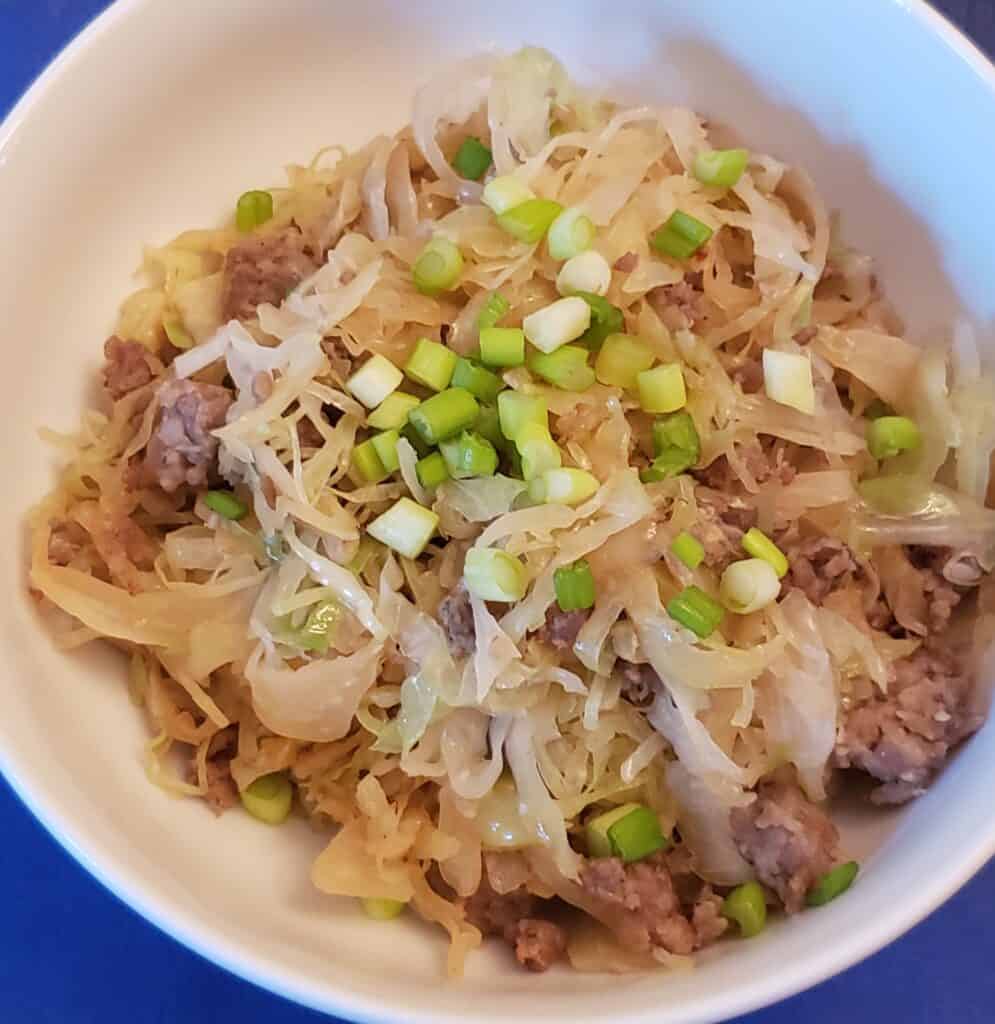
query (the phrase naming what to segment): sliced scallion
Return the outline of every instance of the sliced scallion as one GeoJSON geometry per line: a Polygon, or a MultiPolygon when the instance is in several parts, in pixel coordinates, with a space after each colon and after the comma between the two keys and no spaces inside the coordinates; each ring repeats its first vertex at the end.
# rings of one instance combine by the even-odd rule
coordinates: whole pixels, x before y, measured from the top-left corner
{"type": "Polygon", "coordinates": [[[500,549],[471,547],[466,555],[464,563],[464,580],[468,589],[472,594],[485,601],[514,602],[522,598],[527,590],[528,576],[524,564],[517,558],[500,549]]]}
{"type": "Polygon", "coordinates": [[[736,149],[705,151],[698,153],[693,164],[693,175],[703,184],[715,187],[730,188],[736,185],[746,168],[749,158],[749,152],[745,149],[736,149]]]}
{"type": "Polygon", "coordinates": [[[668,363],[637,373],[637,382],[640,404],[644,411],[652,413],[670,413],[683,408],[687,401],[686,388],[682,369],[680,363],[668,363]]]}
{"type": "Polygon", "coordinates": [[[703,546],[696,538],[686,531],[682,531],[670,545],[671,552],[687,567],[693,570],[697,568],[704,559],[705,551],[703,546]]]}
{"type": "Polygon", "coordinates": [[[612,334],[605,339],[598,354],[595,364],[596,378],[603,384],[625,388],[632,388],[636,386],[638,375],[652,366],[654,359],[653,351],[643,342],[637,338],[624,334],[612,334]]]}
{"type": "Polygon", "coordinates": [[[464,263],[462,254],[457,246],[450,239],[437,234],[425,246],[412,267],[412,276],[416,289],[422,294],[433,296],[452,289],[458,284],[464,263]]]}
{"type": "Polygon", "coordinates": [[[578,392],[585,390],[595,383],[595,375],[593,370],[588,364],[588,350],[578,345],[565,345],[551,353],[535,352],[530,355],[527,361],[528,367],[533,373],[557,387],[564,390],[578,392]]]}
{"type": "Polygon", "coordinates": [[[251,231],[271,219],[273,215],[274,207],[272,195],[268,191],[258,190],[252,190],[240,195],[236,205],[236,227],[243,233],[251,231]]]}
{"type": "Polygon", "coordinates": [[[205,492],[204,501],[206,506],[227,520],[237,521],[245,517],[248,513],[248,507],[230,491],[213,490],[205,492]]]}
{"type": "Polygon", "coordinates": [[[479,333],[481,362],[493,367],[513,367],[523,365],[525,361],[525,334],[521,328],[507,327],[483,327],[479,333]]]}
{"type": "Polygon", "coordinates": [[[412,559],[417,558],[422,552],[438,526],[438,517],[434,512],[419,505],[408,497],[402,497],[389,509],[371,522],[366,528],[369,535],[403,556],[412,559]]]}
{"type": "Polygon", "coordinates": [[[461,357],[457,359],[451,380],[452,386],[464,388],[469,391],[481,402],[493,402],[504,387],[504,383],[500,377],[469,359],[461,357]]]}
{"type": "Polygon", "coordinates": [[[532,198],[499,214],[496,219],[500,227],[519,241],[530,244],[540,242],[564,208],[554,200],[532,198]]]}
{"type": "Polygon", "coordinates": [[[461,388],[449,388],[424,401],[409,413],[409,422],[425,444],[435,445],[459,433],[473,424],[479,413],[479,405],[471,393],[461,388]]]}
{"type": "Polygon", "coordinates": [[[457,355],[440,343],[426,338],[420,338],[416,344],[404,368],[404,373],[411,379],[437,392],[441,392],[449,386],[457,363],[457,355]]]}
{"type": "Polygon", "coordinates": [[[701,638],[706,638],[712,634],[724,618],[724,611],[721,605],[696,586],[689,586],[667,603],[666,610],[671,617],[701,638]]]}
{"type": "Polygon", "coordinates": [[[768,562],[773,568],[779,579],[784,577],[788,571],[789,565],[788,559],[772,540],[757,528],[753,527],[746,532],[741,541],[743,549],[752,556],[768,562]]]}
{"type": "Polygon", "coordinates": [[[403,380],[403,374],[389,359],[378,353],[372,356],[345,381],[346,389],[368,409],[374,409],[396,390],[403,380]]]}
{"type": "Polygon", "coordinates": [[[711,239],[713,232],[707,225],[680,210],[675,210],[668,220],[651,236],[650,242],[654,249],[664,255],[681,262],[687,261],[705,244],[711,239]]]}
{"type": "Polygon", "coordinates": [[[250,785],[240,792],[240,798],[244,808],[251,815],[259,820],[271,825],[278,825],[284,822],[289,815],[293,804],[294,788],[285,772],[276,772],[256,778],[250,785]]]}
{"type": "Polygon", "coordinates": [[[494,475],[498,465],[498,455],[493,445],[475,432],[465,430],[458,436],[442,442],[440,446],[440,451],[444,459],[450,476],[455,479],[463,479],[494,475]]]}
{"type": "Polygon", "coordinates": [[[570,611],[588,609],[594,605],[596,597],[595,581],[588,562],[582,559],[569,565],[557,568],[554,573],[554,589],[558,606],[564,611],[570,611]]]}
{"type": "Polygon", "coordinates": [[[488,169],[492,161],[492,151],[474,136],[469,136],[461,144],[452,161],[453,168],[464,178],[474,181],[478,181],[488,169]]]}
{"type": "Polygon", "coordinates": [[[574,206],[560,212],[548,229],[547,245],[551,257],[556,260],[568,260],[589,249],[594,240],[596,233],[595,225],[582,209],[574,206]]]}
{"type": "Polygon", "coordinates": [[[867,442],[870,453],[873,457],[880,460],[892,458],[901,452],[918,448],[921,442],[921,433],[916,423],[907,417],[890,415],[877,417],[869,423],[867,433],[867,442]]]}

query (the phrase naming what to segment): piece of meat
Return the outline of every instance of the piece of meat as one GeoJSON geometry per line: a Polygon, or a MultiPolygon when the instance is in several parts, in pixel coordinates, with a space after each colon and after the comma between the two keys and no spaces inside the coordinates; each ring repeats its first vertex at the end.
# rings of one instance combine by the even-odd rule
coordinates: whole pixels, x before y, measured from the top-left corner
{"type": "Polygon", "coordinates": [[[112,400],[116,401],[125,395],[150,383],[163,369],[162,363],[140,342],[132,340],[125,340],[115,335],[108,338],[104,345],[105,362],[103,369],[104,386],[112,400]]]}
{"type": "Polygon", "coordinates": [[[613,269],[623,273],[630,273],[638,267],[639,261],[639,255],[633,251],[628,251],[618,258],[613,265],[613,269]]]}
{"type": "Polygon", "coordinates": [[[544,626],[538,632],[538,638],[558,650],[571,650],[580,631],[590,615],[589,610],[577,610],[564,612],[555,604],[548,609],[544,626]]]}
{"type": "Polygon", "coordinates": [[[702,274],[687,273],[684,279],[674,284],[661,286],[651,289],[647,294],[647,300],[666,326],[673,330],[692,327],[704,316],[704,298],[701,288],[702,274]]]}
{"type": "Polygon", "coordinates": [[[699,513],[698,521],[691,531],[701,543],[705,551],[704,561],[710,567],[722,572],[732,561],[743,556],[742,539],[745,532],[755,524],[757,516],[755,509],[743,500],[712,491],[697,491],[696,496],[699,513]]]}
{"type": "Polygon", "coordinates": [[[798,786],[792,783],[770,782],[759,787],[756,801],[747,806],[732,809],[730,819],[734,840],[740,853],[754,868],[758,880],[777,894],[786,910],[793,914],[803,907],[806,894],[817,879],[832,867],[839,840],[838,831],[824,812],[807,798],[798,786]]]}
{"type": "Polygon", "coordinates": [[[84,547],[88,539],[88,533],[78,524],[71,521],[60,521],[52,524],[48,547],[48,559],[53,565],[68,566],[84,547]]]}
{"type": "Polygon", "coordinates": [[[850,549],[843,541],[827,536],[801,538],[794,529],[781,535],[777,543],[789,561],[789,570],[784,580],[785,587],[799,588],[814,605],[821,605],[830,594],[851,582],[860,569],[850,549]]]}
{"type": "Polygon", "coordinates": [[[883,783],[871,793],[871,801],[881,804],[899,804],[920,795],[939,770],[953,746],[976,730],[983,719],[969,707],[971,682],[954,653],[936,646],[922,648],[911,656],[895,662],[887,693],[863,702],[845,711],[838,733],[834,759],[838,767],[859,769],[883,783]]]}
{"type": "Polygon", "coordinates": [[[740,387],[744,394],[753,394],[758,392],[762,389],[764,382],[763,368],[760,359],[754,358],[745,361],[733,371],[732,378],[740,387]]]}
{"type": "Polygon", "coordinates": [[[232,394],[223,387],[182,379],[167,382],[159,391],[160,411],[158,421],[148,445],[144,461],[143,472],[145,481],[171,494],[184,484],[198,490],[206,487],[215,467],[218,443],[210,432],[224,424],[227,411],[232,402],[232,394]]]}
{"type": "Polygon", "coordinates": [[[723,902],[722,897],[716,894],[709,886],[705,886],[693,904],[691,922],[696,934],[696,948],[702,948],[714,942],[726,932],[730,924],[729,919],[725,917],[722,910],[723,902]]]}
{"type": "Polygon", "coordinates": [[[437,611],[437,616],[445,634],[450,651],[456,657],[468,656],[473,653],[475,646],[475,625],[469,595],[464,583],[460,582],[441,602],[437,611]]]}
{"type": "Polygon", "coordinates": [[[567,940],[564,930],[558,925],[548,920],[531,918],[524,918],[517,923],[512,935],[505,938],[513,945],[517,961],[529,970],[535,972],[543,972],[563,957],[566,950],[567,940]]]}
{"type": "Polygon", "coordinates": [[[341,337],[336,337],[325,338],[322,344],[322,348],[329,361],[331,373],[339,382],[344,382],[351,373],[352,369],[352,359],[341,337]]]}
{"type": "Polygon", "coordinates": [[[623,679],[621,690],[621,697],[637,707],[643,708],[649,706],[653,701],[662,684],[659,676],[649,663],[639,664],[627,661],[621,660],[617,663],[623,679]]]}
{"type": "Polygon", "coordinates": [[[276,233],[254,235],[229,250],[225,257],[222,294],[222,316],[224,320],[234,319],[247,320],[255,315],[257,307],[263,303],[280,304],[290,291],[319,267],[319,260],[315,248],[297,227],[289,226],[276,233]]]}
{"type": "Polygon", "coordinates": [[[144,571],[150,570],[159,551],[159,546],[129,514],[127,509],[118,502],[103,497],[100,502],[92,501],[81,502],[74,510],[74,516],[78,523],[87,533],[97,553],[105,564],[112,580],[135,594],[147,587],[144,571]]]}
{"type": "Polygon", "coordinates": [[[810,325],[801,329],[795,333],[794,338],[795,342],[800,345],[807,345],[818,335],[818,326],[810,325]]]}
{"type": "MultiPolygon", "coordinates": [[[[206,761],[206,776],[207,788],[203,798],[214,813],[218,815],[239,804],[239,793],[230,771],[231,761],[236,752],[237,742],[237,728],[232,726],[218,732],[211,738],[206,761]]],[[[195,762],[191,764],[191,772],[196,782],[197,769],[195,762]]]]}
{"type": "Polygon", "coordinates": [[[944,578],[943,571],[947,561],[946,554],[935,548],[890,546],[876,549],[873,561],[879,575],[884,600],[878,603],[868,617],[874,627],[894,633],[903,632],[924,637],[944,632],[963,595],[961,590],[944,578]]]}

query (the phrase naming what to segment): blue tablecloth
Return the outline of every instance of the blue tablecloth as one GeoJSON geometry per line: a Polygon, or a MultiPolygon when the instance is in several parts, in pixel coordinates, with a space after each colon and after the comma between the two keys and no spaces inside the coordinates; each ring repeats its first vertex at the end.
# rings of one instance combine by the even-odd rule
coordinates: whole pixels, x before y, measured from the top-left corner
{"type": "MultiPolygon", "coordinates": [[[[0,781],[0,874],[6,895],[0,915],[0,1020],[7,1024],[151,1024],[222,1019],[249,1024],[303,1024],[327,1020],[244,983],[188,952],[124,907],[81,870],[32,819],[4,783],[0,781]]],[[[905,1024],[978,1024],[995,1020],[995,971],[990,958],[995,950],[989,916],[995,904],[995,862],[943,908],[901,940],[863,964],[805,994],[740,1020],[738,1024],[805,1024],[901,1022],[905,1024]]],[[[0,114],[7,109],[52,56],[95,14],[106,6],[106,0],[0,0],[0,114]]],[[[989,52],[995,49],[995,0],[946,0],[937,4],[972,34],[989,52]]]]}

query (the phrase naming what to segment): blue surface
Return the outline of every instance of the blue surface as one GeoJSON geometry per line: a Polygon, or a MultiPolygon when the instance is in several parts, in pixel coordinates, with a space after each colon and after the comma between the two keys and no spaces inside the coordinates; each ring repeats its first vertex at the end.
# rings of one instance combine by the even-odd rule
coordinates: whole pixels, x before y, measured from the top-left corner
{"type": "MultiPolygon", "coordinates": [[[[5,889],[0,925],[0,1021],[7,1024],[159,1024],[225,1019],[245,1024],[313,1024],[329,1019],[306,1011],[244,983],[185,950],[124,907],[81,870],[34,821],[4,783],[0,781],[0,873],[5,889]]],[[[846,1019],[849,1024],[877,1024],[894,1021],[904,1024],[971,1024],[995,1020],[995,977],[990,907],[995,906],[995,862],[943,908],[899,942],[859,966],[805,994],[739,1020],[737,1024],[826,1024],[846,1019]]],[[[66,42],[106,5],[105,0],[0,0],[0,115],[66,42]]],[[[991,0],[949,0],[936,4],[971,32],[987,51],[995,50],[995,2],[991,0]]]]}

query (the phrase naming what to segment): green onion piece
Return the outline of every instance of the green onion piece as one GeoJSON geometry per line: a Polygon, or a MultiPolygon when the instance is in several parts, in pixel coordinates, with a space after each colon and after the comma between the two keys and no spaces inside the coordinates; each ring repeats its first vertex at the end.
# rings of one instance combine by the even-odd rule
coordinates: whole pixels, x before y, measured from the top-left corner
{"type": "Polygon", "coordinates": [[[640,472],[640,480],[644,483],[652,483],[664,481],[684,473],[694,465],[696,460],[687,451],[676,448],[671,448],[654,458],[650,466],[640,472]]]}
{"type": "Polygon", "coordinates": [[[500,227],[521,242],[532,244],[539,242],[545,235],[550,226],[564,209],[560,204],[552,200],[531,198],[496,216],[500,227]]]}
{"type": "Polygon", "coordinates": [[[762,932],[766,924],[767,910],[763,888],[755,881],[750,881],[735,888],[724,900],[722,908],[724,916],[738,924],[742,938],[751,938],[762,932]]]}
{"type": "Polygon", "coordinates": [[[284,772],[275,772],[258,778],[240,793],[241,802],[248,813],[259,820],[272,825],[279,825],[287,819],[292,808],[294,792],[292,783],[284,772]]]}
{"type": "Polygon", "coordinates": [[[342,617],[342,610],[336,601],[319,601],[313,606],[303,626],[296,633],[295,642],[300,648],[324,654],[328,651],[332,632],[342,617]]]}
{"type": "Polygon", "coordinates": [[[627,803],[603,813],[588,821],[585,826],[588,856],[596,858],[619,857],[626,863],[641,860],[666,847],[670,842],[662,833],[657,815],[648,807],[635,803],[627,803]]]}
{"type": "Polygon", "coordinates": [[[480,342],[480,354],[482,362],[490,366],[499,367],[513,367],[523,365],[525,361],[525,336],[522,328],[483,327],[479,332],[480,342]]]}
{"type": "Polygon", "coordinates": [[[875,398],[867,407],[863,415],[869,420],[874,420],[883,417],[896,415],[893,408],[879,398],[875,398]]]}
{"type": "Polygon", "coordinates": [[[403,374],[389,359],[379,354],[375,354],[345,381],[346,389],[356,397],[367,409],[374,409],[396,390],[403,380],[403,374]]]}
{"type": "Polygon", "coordinates": [[[809,906],[822,906],[839,896],[851,886],[859,871],[859,866],[857,862],[851,861],[836,867],[820,878],[806,896],[806,901],[809,906]]]}
{"type": "Polygon", "coordinates": [[[452,164],[453,168],[463,177],[470,180],[477,181],[481,178],[490,166],[492,161],[492,152],[478,138],[470,136],[463,141],[453,159],[452,164]]]}
{"type": "Polygon", "coordinates": [[[466,555],[464,563],[464,579],[469,592],[485,601],[515,602],[523,597],[527,589],[528,577],[524,564],[517,558],[500,549],[471,547],[466,555]]]}
{"type": "Polygon", "coordinates": [[[212,490],[205,493],[204,502],[208,508],[225,518],[234,521],[242,520],[248,513],[248,507],[229,491],[212,490]]]}
{"type": "Polygon", "coordinates": [[[561,212],[549,227],[547,244],[550,256],[555,260],[566,261],[591,247],[596,234],[595,224],[580,208],[572,207],[561,212]]]}
{"type": "Polygon", "coordinates": [[[371,438],[353,448],[351,456],[351,465],[353,476],[361,482],[376,483],[386,478],[390,473],[384,465],[371,438]]]}
{"type": "Polygon", "coordinates": [[[687,261],[712,237],[713,231],[708,226],[680,210],[675,210],[671,217],[650,237],[650,242],[654,249],[664,255],[679,261],[687,261]]]}
{"type": "Polygon", "coordinates": [[[477,319],[478,330],[482,331],[487,328],[492,328],[506,315],[510,308],[509,302],[498,291],[489,295],[480,312],[477,319]]]}
{"type": "Polygon", "coordinates": [[[612,334],[606,338],[598,354],[595,366],[597,380],[606,385],[628,388],[635,388],[639,373],[650,368],[654,361],[653,352],[648,346],[637,338],[624,334],[612,334]]]}
{"type": "Polygon", "coordinates": [[[383,898],[366,898],[361,900],[361,904],[365,913],[372,919],[380,921],[386,921],[394,919],[399,916],[406,907],[406,903],[398,900],[383,898]]]}
{"type": "Polygon", "coordinates": [[[590,307],[580,296],[567,296],[535,311],[524,318],[523,327],[526,337],[536,348],[545,353],[550,353],[562,346],[582,336],[590,326],[591,314],[590,307]]]}
{"type": "Polygon", "coordinates": [[[637,382],[640,404],[644,411],[652,413],[670,413],[683,408],[687,401],[686,387],[681,366],[677,362],[662,365],[640,372],[637,376],[637,382]]]}
{"type": "Polygon", "coordinates": [[[433,445],[454,436],[474,423],[479,413],[479,405],[471,393],[461,388],[449,388],[423,402],[409,414],[409,422],[426,444],[433,445]]]}
{"type": "Polygon", "coordinates": [[[624,317],[621,310],[600,296],[590,292],[577,292],[576,295],[583,299],[591,309],[591,325],[577,341],[594,352],[599,350],[608,336],[624,332],[624,317]]]}
{"type": "Polygon", "coordinates": [[[430,296],[435,296],[442,292],[451,290],[458,284],[463,267],[463,257],[458,247],[450,240],[440,235],[435,235],[423,249],[412,267],[412,277],[416,288],[420,293],[430,296]]]}
{"type": "Polygon", "coordinates": [[[374,435],[370,440],[379,457],[381,462],[388,474],[395,472],[399,469],[400,463],[397,447],[400,436],[399,431],[391,430],[374,435]]]}
{"type": "Polygon", "coordinates": [[[762,360],[765,393],[772,400],[811,415],[815,413],[816,399],[812,374],[811,359],[807,353],[803,354],[779,351],[768,348],[763,351],[762,360]]]}
{"type": "Polygon", "coordinates": [[[586,560],[581,559],[573,564],[557,568],[554,573],[554,587],[557,603],[562,611],[571,611],[591,608],[594,604],[596,596],[595,583],[589,564],[586,560]]]}
{"type": "Polygon", "coordinates": [[[687,452],[692,458],[692,465],[700,456],[700,438],[693,419],[687,411],[681,411],[655,419],[653,433],[654,453],[659,456],[675,448],[687,452]]]}
{"type": "Polygon", "coordinates": [[[400,431],[402,437],[406,439],[412,446],[419,457],[425,457],[433,451],[433,447],[430,443],[425,442],[411,421],[411,417],[415,410],[409,413],[409,421],[400,431]]]}
{"type": "MultiPolygon", "coordinates": [[[[516,449],[520,459],[520,466],[522,478],[527,481],[533,481],[546,471],[560,467],[562,460],[562,455],[558,446],[552,438],[547,427],[539,423],[527,423],[519,430],[515,443],[516,449]]],[[[544,501],[544,496],[533,500],[544,501]]]]}
{"type": "Polygon", "coordinates": [[[434,489],[450,477],[446,462],[440,452],[434,452],[418,460],[416,464],[416,474],[421,485],[428,490],[434,489]]]}
{"type": "Polygon", "coordinates": [[[184,350],[192,348],[196,341],[186,329],[180,319],[176,317],[164,317],[163,322],[163,327],[170,344],[177,349],[184,350]]]}
{"type": "Polygon", "coordinates": [[[543,398],[524,394],[509,389],[500,393],[497,398],[497,405],[501,430],[505,437],[512,442],[516,441],[521,430],[528,424],[538,424],[547,435],[549,433],[547,404],[543,398]]]}
{"type": "Polygon", "coordinates": [[[754,526],[748,530],[742,539],[742,547],[750,555],[768,562],[774,569],[779,579],[784,577],[789,568],[789,563],[783,552],[761,531],[754,526]]]}
{"type": "Polygon", "coordinates": [[[667,603],[666,610],[671,617],[701,638],[706,638],[712,634],[724,618],[724,608],[698,587],[692,586],[685,588],[682,592],[667,603]]]}
{"type": "Polygon", "coordinates": [[[392,507],[371,522],[366,528],[369,535],[403,556],[412,559],[417,558],[422,552],[434,533],[438,524],[438,516],[433,512],[424,508],[409,498],[403,496],[392,507]]]}
{"type": "Polygon", "coordinates": [[[703,184],[716,187],[730,188],[736,185],[746,168],[749,158],[749,152],[744,149],[731,149],[727,150],[707,151],[700,152],[694,160],[693,169],[694,177],[703,184]]]}
{"type": "Polygon", "coordinates": [[[252,190],[241,195],[237,201],[236,208],[236,225],[239,231],[248,232],[268,221],[273,215],[273,198],[269,192],[260,190],[252,190]]]}
{"type": "Polygon", "coordinates": [[[529,494],[533,501],[540,503],[562,504],[572,506],[580,504],[595,494],[600,486],[600,482],[593,474],[581,469],[563,467],[548,469],[531,480],[529,494]]]}
{"type": "Polygon", "coordinates": [[[593,370],[588,364],[588,349],[575,345],[565,345],[551,353],[532,352],[527,361],[528,367],[533,373],[557,387],[564,390],[577,392],[584,391],[595,383],[595,375],[593,370]]]}
{"type": "Polygon", "coordinates": [[[394,392],[381,402],[367,418],[367,424],[371,427],[378,430],[400,430],[407,423],[409,412],[420,404],[420,400],[414,396],[400,392],[394,392]]]}
{"type": "Polygon", "coordinates": [[[481,201],[492,210],[494,214],[499,216],[507,211],[535,198],[535,194],[520,178],[512,174],[494,177],[484,188],[481,201]]]}
{"type": "Polygon", "coordinates": [[[670,545],[671,552],[686,566],[691,569],[696,569],[703,561],[705,552],[701,543],[694,536],[683,530],[670,545]]]}
{"type": "Polygon", "coordinates": [[[441,392],[449,386],[457,363],[457,355],[440,343],[426,338],[420,338],[416,344],[404,368],[405,374],[413,380],[437,392],[441,392]]]}
{"type": "Polygon", "coordinates": [[[606,858],[616,856],[608,834],[609,828],[616,822],[641,806],[636,803],[625,803],[588,820],[585,825],[585,836],[588,856],[592,858],[606,858]]]}
{"type": "Polygon", "coordinates": [[[930,504],[931,486],[924,482],[922,477],[909,474],[895,474],[889,476],[865,479],[856,486],[862,500],[879,512],[891,515],[911,515],[925,511],[930,504]]]}
{"type": "Polygon", "coordinates": [[[477,433],[470,431],[463,431],[459,436],[442,442],[440,446],[440,451],[445,461],[450,476],[456,479],[464,479],[494,475],[498,465],[498,455],[493,445],[477,433]]]}
{"type": "Polygon", "coordinates": [[[466,389],[482,402],[493,402],[504,387],[502,379],[497,375],[468,359],[462,357],[457,359],[451,380],[452,386],[466,389]]]}
{"type": "Polygon", "coordinates": [[[759,558],[752,558],[734,562],[725,569],[722,575],[720,585],[720,597],[724,605],[732,612],[743,615],[750,614],[770,605],[778,598],[781,588],[780,580],[773,566],[766,560],[759,558]]]}
{"type": "Polygon", "coordinates": [[[507,446],[507,441],[501,430],[498,412],[495,405],[481,405],[479,414],[473,425],[473,430],[492,444],[496,449],[501,450],[507,446]]]}
{"type": "Polygon", "coordinates": [[[563,296],[583,294],[593,294],[600,297],[606,294],[611,284],[612,269],[605,258],[595,250],[591,249],[577,254],[565,262],[557,275],[556,282],[557,291],[563,296]]]}
{"type": "Polygon", "coordinates": [[[871,421],[867,431],[867,442],[869,451],[874,458],[881,460],[891,458],[903,451],[916,449],[921,443],[921,432],[914,421],[904,416],[882,416],[871,421]]]}

